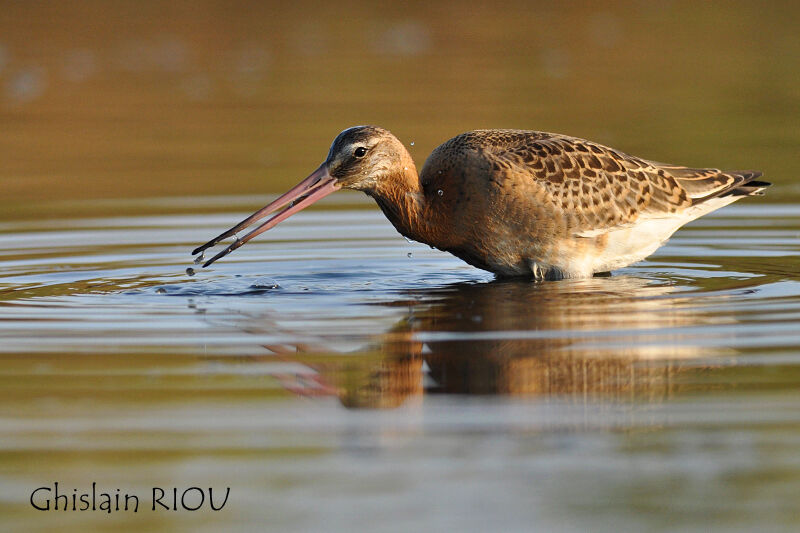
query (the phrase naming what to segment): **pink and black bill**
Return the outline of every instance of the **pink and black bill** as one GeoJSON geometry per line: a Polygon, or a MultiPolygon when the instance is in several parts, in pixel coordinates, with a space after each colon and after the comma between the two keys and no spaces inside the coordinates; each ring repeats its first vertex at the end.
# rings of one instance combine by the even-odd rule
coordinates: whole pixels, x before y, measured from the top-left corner
{"type": "Polygon", "coordinates": [[[227,255],[243,245],[253,238],[270,229],[289,217],[341,188],[336,179],[330,176],[326,162],[321,165],[310,175],[294,187],[274,201],[254,213],[233,227],[201,246],[192,251],[192,255],[201,254],[209,248],[271,214],[276,213],[266,221],[241,238],[236,237],[235,241],[203,264],[203,268],[207,267],[219,259],[227,255]]]}

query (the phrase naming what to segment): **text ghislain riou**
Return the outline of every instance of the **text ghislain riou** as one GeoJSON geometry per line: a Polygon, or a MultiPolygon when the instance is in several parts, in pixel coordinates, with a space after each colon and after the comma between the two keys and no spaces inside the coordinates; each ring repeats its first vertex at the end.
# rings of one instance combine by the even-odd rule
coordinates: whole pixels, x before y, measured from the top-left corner
{"type": "MultiPolygon", "coordinates": [[[[98,511],[110,513],[116,511],[139,512],[140,496],[130,493],[123,493],[118,488],[111,492],[99,491],[96,482],[92,482],[91,489],[80,493],[78,488],[66,489],[60,488],[58,482],[54,482],[52,486],[42,486],[33,490],[30,496],[30,503],[36,509],[42,511],[98,511]]],[[[212,487],[204,488],[193,486],[185,488],[172,487],[164,488],[154,486],[150,492],[149,506],[144,508],[144,499],[142,510],[148,509],[152,511],[192,511],[205,510],[221,511],[227,503],[231,487],[216,490],[212,487]]]]}

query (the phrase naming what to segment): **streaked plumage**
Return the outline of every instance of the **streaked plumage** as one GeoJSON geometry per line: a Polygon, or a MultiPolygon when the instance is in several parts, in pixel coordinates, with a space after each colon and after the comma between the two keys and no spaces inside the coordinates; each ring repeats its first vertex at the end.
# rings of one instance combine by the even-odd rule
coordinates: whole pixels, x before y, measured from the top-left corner
{"type": "Polygon", "coordinates": [[[626,266],[650,255],[683,224],[745,196],[759,194],[770,183],[755,181],[761,172],[687,168],[644,160],[590,141],[552,133],[517,130],[479,130],[461,134],[434,149],[419,175],[407,150],[389,131],[373,126],[359,126],[345,130],[334,140],[325,163],[299,186],[227,232],[194,251],[198,253],[294,200],[299,201],[207,262],[206,266],[311,202],[342,187],[361,190],[373,197],[397,230],[405,236],[449,252],[475,266],[503,276],[525,276],[543,279],[589,276],[626,266]]]}

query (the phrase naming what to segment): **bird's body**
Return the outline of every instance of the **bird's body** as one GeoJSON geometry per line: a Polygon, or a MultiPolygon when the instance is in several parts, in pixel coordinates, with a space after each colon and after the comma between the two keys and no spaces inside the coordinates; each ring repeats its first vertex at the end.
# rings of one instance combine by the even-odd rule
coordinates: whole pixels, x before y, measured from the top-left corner
{"type": "Polygon", "coordinates": [[[402,235],[449,252],[470,264],[502,276],[521,276],[543,279],[586,277],[620,268],[649,256],[685,223],[747,195],[759,194],[769,183],[754,181],[761,172],[725,172],[715,169],[696,169],[647,161],[583,139],[544,132],[517,130],[477,130],[456,136],[433,150],[419,174],[405,147],[388,131],[371,125],[346,129],[335,139],[325,163],[295,189],[194,252],[198,253],[293,200],[297,202],[213,258],[207,265],[315,200],[342,187],[361,190],[374,198],[392,224],[402,235]]]}

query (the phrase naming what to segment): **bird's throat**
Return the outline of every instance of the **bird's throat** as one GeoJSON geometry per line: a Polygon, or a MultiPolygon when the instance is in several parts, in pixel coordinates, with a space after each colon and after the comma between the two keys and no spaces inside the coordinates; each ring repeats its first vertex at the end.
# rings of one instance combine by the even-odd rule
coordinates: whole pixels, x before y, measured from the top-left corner
{"type": "Polygon", "coordinates": [[[380,186],[373,190],[366,191],[368,195],[372,196],[387,218],[402,235],[421,242],[428,242],[424,238],[427,224],[426,215],[426,202],[419,181],[416,170],[413,166],[409,166],[396,175],[388,179],[381,180],[380,186]]]}

